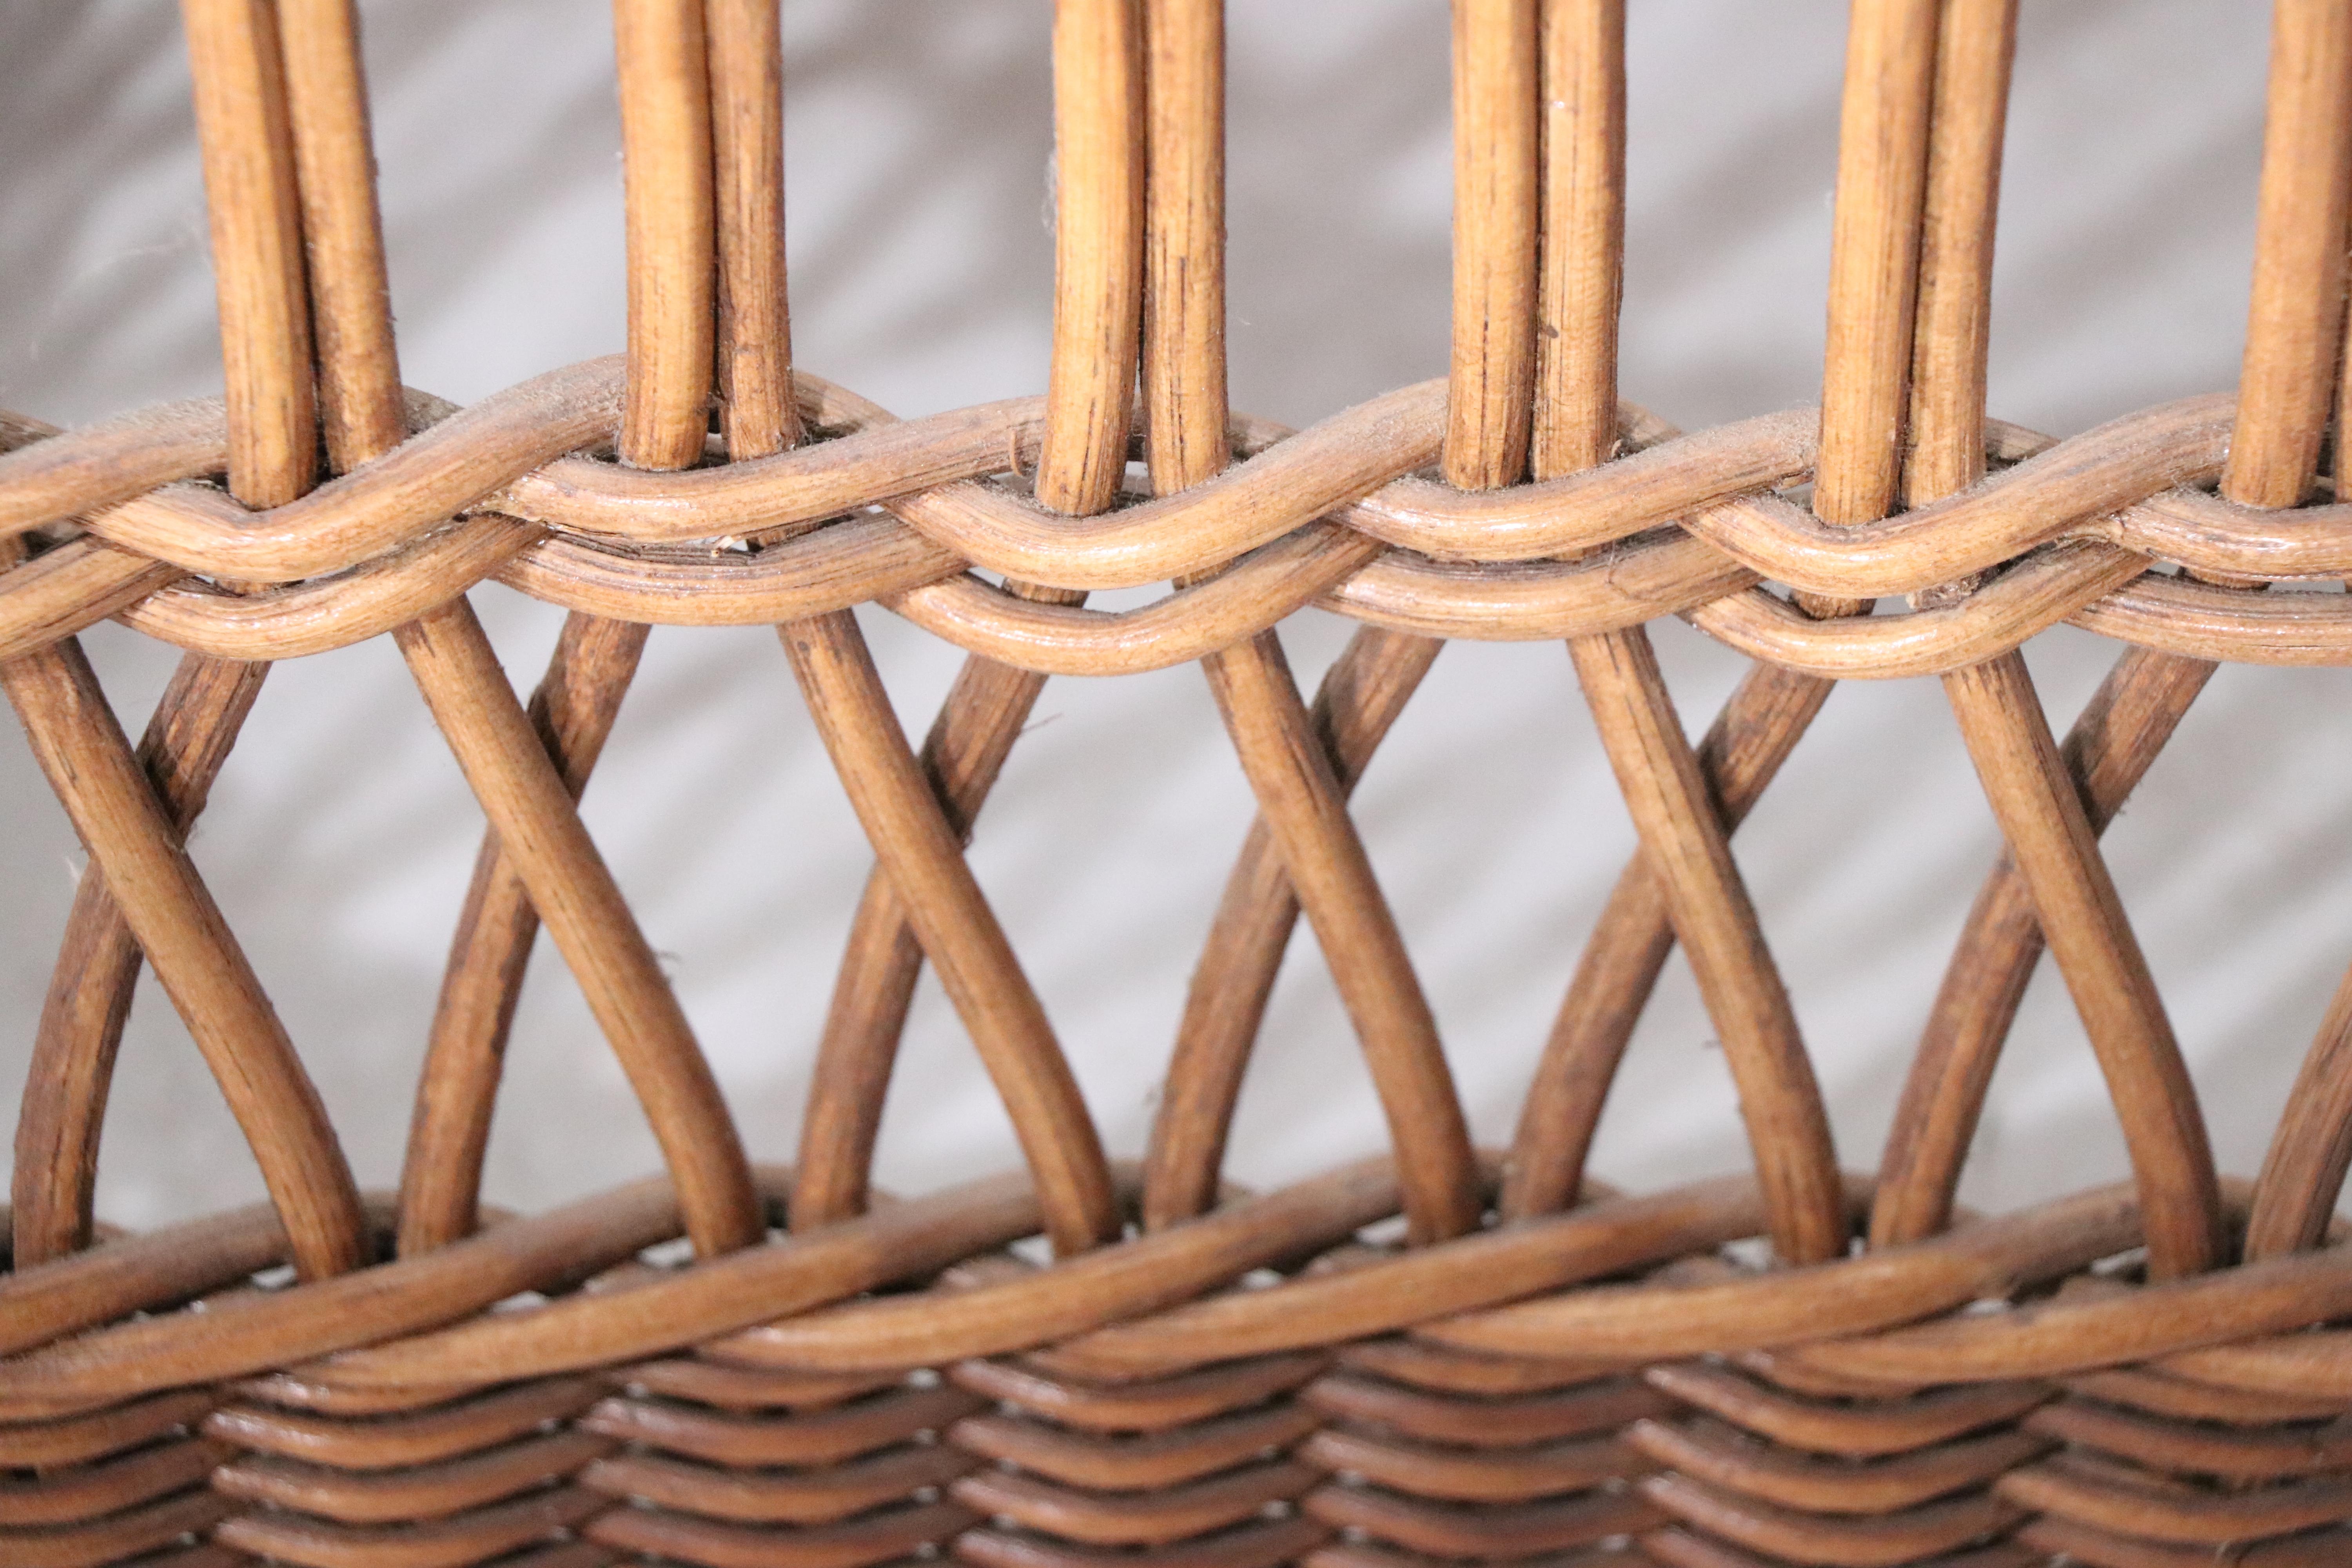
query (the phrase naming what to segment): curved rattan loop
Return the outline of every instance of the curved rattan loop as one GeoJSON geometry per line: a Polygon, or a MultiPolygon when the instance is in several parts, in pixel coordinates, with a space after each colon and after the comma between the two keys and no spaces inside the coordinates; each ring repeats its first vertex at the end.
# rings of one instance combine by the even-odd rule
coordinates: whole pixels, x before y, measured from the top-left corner
{"type": "MultiPolygon", "coordinates": [[[[1873,1242],[1885,1245],[1934,1235],[1948,1223],[1968,1148],[1973,1138],[1993,1068],[2043,947],[2041,922],[2025,883],[2006,857],[1980,888],[1949,964],[1889,1133],[1873,1217],[1873,1242]]],[[[2133,648],[2115,666],[2067,736],[2063,751],[2070,776],[2081,790],[2091,828],[2105,831],[2212,672],[2210,665],[2133,648]]]]}
{"type": "MultiPolygon", "coordinates": [[[[89,1245],[92,1236],[99,1145],[115,1060],[142,957],[135,934],[103,875],[86,875],[78,887],[34,1043],[16,1142],[11,1248],[17,1268],[65,1256],[89,1245]]],[[[259,691],[268,666],[192,657],[182,659],[141,741],[138,757],[183,837],[197,816],[259,691]]]]}
{"type": "MultiPolygon", "coordinates": [[[[397,1247],[403,1257],[431,1250],[471,1233],[476,1226],[478,1191],[505,1049],[526,962],[541,923],[528,889],[492,836],[479,849],[436,1005],[404,1161],[397,1247]]],[[[568,795],[579,801],[643,650],[647,626],[575,613],[567,618],[550,668],[527,710],[533,729],[554,761],[568,795]]]]}
{"type": "MultiPolygon", "coordinates": [[[[864,1213],[885,1098],[923,960],[923,952],[895,885],[878,869],[870,873],[852,922],[819,1046],[799,1143],[803,1162],[791,1206],[795,1229],[832,1224],[864,1213]]],[[[960,842],[968,843],[975,819],[1032,710],[1044,679],[1031,673],[976,658],[966,660],[929,733],[918,760],[960,842]]]]}
{"type": "MultiPolygon", "coordinates": [[[[1214,1201],[1230,1125],[1276,976],[1299,916],[1299,903],[1263,818],[1254,821],[1228,879],[1211,930],[1193,973],[1145,1162],[1144,1219],[1154,1229],[1202,1212],[1214,1201]]],[[[1353,637],[1318,687],[1309,719],[1342,795],[1351,791],[1443,645],[1435,640],[1365,628],[1353,637]]]]}

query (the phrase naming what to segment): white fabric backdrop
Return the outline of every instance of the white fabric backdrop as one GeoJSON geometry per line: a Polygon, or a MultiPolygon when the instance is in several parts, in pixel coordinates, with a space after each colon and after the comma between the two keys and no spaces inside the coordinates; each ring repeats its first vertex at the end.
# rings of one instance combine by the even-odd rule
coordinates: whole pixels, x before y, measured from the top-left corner
{"type": "MultiPolygon", "coordinates": [[[[788,8],[791,252],[799,361],[908,415],[1043,389],[1051,300],[1045,0],[795,0],[788,8]]],[[[2036,0],[2026,8],[2003,209],[1992,374],[1995,412],[2063,435],[2147,403],[2232,384],[2243,320],[2267,33],[2252,0],[2036,0]]],[[[478,836],[478,816],[386,640],[278,669],[197,834],[194,851],[316,1074],[364,1184],[391,1186],[445,948],[478,836]]],[[[581,0],[371,0],[365,6],[394,292],[408,382],[460,401],[621,344],[623,252],[608,19],[581,0]]],[[[787,1159],[846,918],[869,861],[770,633],[659,632],[585,810],[706,1041],[756,1156],[787,1159]]],[[[1444,367],[1448,245],[1447,23],[1434,0],[1292,0],[1233,7],[1233,381],[1238,407],[1299,424],[1444,367]]],[[[1689,427],[1810,402],[1817,394],[1843,8],[1646,0],[1634,16],[1625,392],[1689,427]]],[[[200,184],[172,8],[139,0],[0,1],[0,404],[65,422],[218,386],[200,184]]],[[[1464,644],[1447,651],[1358,795],[1357,815],[1431,994],[1479,1137],[1502,1140],[1588,925],[1633,840],[1559,647],[1464,644]]],[[[2224,1168],[2250,1173],[2352,942],[2347,674],[2230,669],[2219,676],[2109,841],[2112,860],[2206,1095],[2224,1168]]],[[[1195,670],[1113,681],[1055,680],[982,820],[973,860],[1064,1036],[1113,1151],[1139,1152],[1191,963],[1251,805],[1195,670]]],[[[1845,1163],[1874,1164],[1913,1040],[1996,837],[1935,682],[1842,689],[1738,844],[1832,1103],[1845,1163]]],[[[543,942],[521,1011],[487,1181],[492,1200],[534,1208],[651,1169],[654,1146],[568,975],[543,942]]],[[[252,1164],[186,1037],[150,981],[124,1045],[100,1192],[105,1216],[142,1226],[257,1196],[252,1164]]],[[[1233,1173],[1249,1183],[1292,1178],[1379,1146],[1379,1115],[1310,937],[1300,932],[1244,1094],[1233,1173]]],[[[2123,1173],[2121,1144],[2062,986],[2044,965],[1997,1082],[1965,1196],[2000,1207],[2123,1173]]],[[[1637,1037],[1598,1148],[1600,1172],[1639,1187],[1744,1163],[1732,1092],[1679,960],[1637,1037]]],[[[0,731],[0,1102],[13,1102],[80,854],[13,724],[0,731]]],[[[1010,1133],[950,1008],[926,981],[883,1131],[884,1181],[914,1191],[1011,1163],[1010,1133]]],[[[883,613],[863,616],[909,728],[926,725],[961,656],[883,613]]],[[[173,656],[110,625],[85,639],[135,733],[173,656]]],[[[1695,732],[1738,679],[1738,659],[1676,624],[1660,651],[1695,732]]],[[[542,668],[559,616],[494,585],[474,595],[520,685],[542,668]]],[[[2029,651],[2063,727],[2116,650],[2063,629],[2029,651]]],[[[1307,681],[1341,646],[1345,625],[1308,614],[1286,635],[1307,681]]]]}

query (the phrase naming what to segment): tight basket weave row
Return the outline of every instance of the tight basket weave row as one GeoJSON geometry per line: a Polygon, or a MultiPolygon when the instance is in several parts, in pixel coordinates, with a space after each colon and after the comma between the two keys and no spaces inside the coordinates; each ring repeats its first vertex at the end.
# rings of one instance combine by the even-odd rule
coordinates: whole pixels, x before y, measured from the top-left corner
{"type": "Polygon", "coordinates": [[[1454,0],[1454,325],[1450,371],[1293,433],[1226,404],[1221,0],[1056,0],[1055,321],[1045,395],[905,421],[790,362],[776,0],[615,0],[628,256],[628,348],[457,409],[400,384],[351,0],[183,0],[218,284],[226,394],[64,430],[0,413],[0,683],[89,855],[32,1050],[0,1297],[0,1564],[573,1568],[640,1558],[719,1568],[860,1568],[947,1553],[986,1568],[1412,1568],[2352,1565],[2352,1254],[2331,1226],[2352,1148],[2352,985],[2329,1011],[2256,1180],[2217,1176],[2196,1093],[2097,841],[2220,661],[2352,664],[2352,597],[2271,584],[2352,575],[2352,504],[2331,500],[2352,195],[2352,0],[2279,0],[2241,384],[2057,440],[1986,417],[1987,302],[2016,0],[1852,0],[1821,405],[1686,435],[1616,396],[1624,193],[1624,0],[1454,0]],[[451,952],[397,1194],[361,1194],[299,1056],[184,844],[273,662],[390,634],[489,822],[451,952]],[[852,921],[793,1167],[752,1164],[660,966],[575,810],[654,625],[772,624],[876,860],[852,921]],[[1571,980],[1507,1152],[1474,1151],[1419,983],[1346,800],[1446,638],[1563,639],[1640,838],[1571,980]],[[1260,809],[1206,939],[1142,1161],[1108,1159],[1045,1015],[962,851],[1046,676],[1130,672],[1199,662],[1260,809]],[[1796,1019],[1727,843],[1840,679],[1938,676],[2008,847],[1971,910],[1874,1177],[1843,1174],[1796,1019]],[[644,1106],[666,1173],[530,1218],[477,1206],[504,1039],[542,922],[644,1106]],[[268,1204],[142,1236],[98,1228],[90,1206],[108,1080],[137,976],[150,965],[214,1072],[266,1179],[268,1204]],[[1278,963],[1303,913],[1339,987],[1386,1116],[1391,1152],[1270,1194],[1220,1183],[1225,1133],[1278,963]],[[2081,1017],[2130,1151],[2130,1181],[1987,1219],[1952,1198],[2001,1043],[2046,945],[2081,1017]],[[1643,1196],[1586,1179],[1585,1152],[1632,1027],[1674,947],[1685,951],[1736,1079],[1754,1172],[1643,1196]],[[1012,1118],[1025,1168],[904,1201],[869,1197],[874,1137],[917,976],[933,967],[1012,1118]],[[876,603],[970,654],[919,749],[888,704],[851,610],[876,603]],[[1666,693],[1643,626],[1679,615],[1753,663],[1696,746],[1666,693]],[[110,616],[185,651],[135,747],[75,638],[110,616]],[[2018,647],[2061,619],[2126,646],[2071,733],[2053,732],[2018,647]],[[490,578],[570,612],[553,662],[527,702],[502,672],[465,595],[490,578]],[[1285,664],[1279,623],[1317,605],[1361,626],[1310,700],[1285,664]],[[1164,597],[1107,613],[1087,594],[1152,584],[1164,597]]]}

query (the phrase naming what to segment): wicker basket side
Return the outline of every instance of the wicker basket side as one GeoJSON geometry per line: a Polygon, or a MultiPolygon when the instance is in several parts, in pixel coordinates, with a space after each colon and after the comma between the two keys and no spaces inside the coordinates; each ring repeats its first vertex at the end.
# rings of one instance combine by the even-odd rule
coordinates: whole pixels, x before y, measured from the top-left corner
{"type": "Polygon", "coordinates": [[[0,418],[0,680],[89,854],[34,1049],[0,1288],[0,1560],[12,1563],[583,1568],[627,1558],[735,1568],[862,1568],[950,1552],[987,1568],[1337,1568],[2333,1563],[2351,1561],[2352,1262],[2328,1227],[2352,1150],[2352,1002],[2330,1011],[2259,1180],[2227,1183],[2098,838],[2223,656],[2352,663],[2352,616],[2260,587],[2352,565],[2352,521],[2315,501],[2336,411],[2352,195],[2352,5],[2278,0],[2252,301],[2242,386],[2055,443],[1987,417],[1988,301],[2016,0],[1855,0],[1849,39],[1822,409],[1684,437],[1618,398],[1626,99],[1623,0],[1455,0],[1454,340],[1448,374],[1294,434],[1235,415],[1226,399],[1221,0],[1057,0],[1055,336],[1045,397],[908,422],[793,368],[782,237],[781,50],[775,0],[616,0],[629,266],[628,352],[453,411],[401,387],[351,0],[184,0],[220,291],[225,397],[66,433],[0,418]],[[437,1009],[399,1192],[360,1192],[297,1052],[184,844],[275,659],[388,632],[488,820],[437,1009]],[[772,623],[877,862],[851,927],[793,1169],[758,1165],[578,806],[656,621],[772,623]],[[1347,797],[1450,635],[1562,637],[1640,838],[1566,996],[1508,1151],[1474,1150],[1432,1015],[1347,797]],[[1047,676],[1201,662],[1259,810],[1202,956],[1145,1159],[1113,1161],[963,847],[1047,676]],[[1979,893],[1873,1180],[1842,1175],[1814,1070],[1729,841],[1843,676],[1938,675],[2009,848],[1979,893]],[[537,1216],[485,1214],[478,1187],[505,1038],[540,925],[581,984],[661,1144],[664,1173],[537,1216]],[[268,1204],[137,1237],[104,1234],[90,1213],[99,1130],[132,985],[150,964],[212,1066],[266,1176],[268,1204]],[[2131,1150],[2132,1180],[1990,1220],[1955,1213],[1958,1173],[2019,996],[2046,945],[2078,1009],[2131,1150]],[[1302,915],[1332,971],[1387,1116],[1391,1153],[1265,1194],[1221,1185],[1225,1137],[1276,970],[1302,915]],[[1738,1083],[1754,1173],[1631,1196],[1586,1179],[1590,1139],[1637,1015],[1679,943],[1738,1083]],[[902,1201],[870,1192],[875,1135],[918,973],[933,965],[1012,1117],[1025,1169],[902,1201]],[[851,608],[879,601],[971,653],[919,749],[889,703],[851,608]],[[1700,743],[1689,741],[1643,627],[1681,612],[1758,662],[1700,743]],[[73,635],[110,614],[184,647],[183,665],[134,748],[73,635]],[[2065,739],[2054,734],[2017,646],[2069,616],[2133,644],[2065,739]],[[552,661],[528,701],[511,686],[465,595],[492,574],[571,610],[552,661]],[[1318,601],[1366,623],[1311,699],[1286,664],[1277,625],[1318,601]],[[1089,592],[1167,580],[1172,594],[1141,611],[1088,610],[1089,592]]]}

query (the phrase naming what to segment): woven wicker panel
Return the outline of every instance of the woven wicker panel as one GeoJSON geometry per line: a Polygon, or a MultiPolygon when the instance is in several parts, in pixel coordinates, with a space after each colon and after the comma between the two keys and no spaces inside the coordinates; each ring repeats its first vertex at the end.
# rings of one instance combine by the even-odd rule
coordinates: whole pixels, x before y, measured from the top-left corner
{"type": "Polygon", "coordinates": [[[1822,406],[1686,434],[1617,396],[1624,187],[1623,0],[1455,0],[1454,348],[1449,374],[1291,432],[1225,403],[1222,9],[1215,0],[1060,0],[1055,10],[1056,320],[1044,395],[905,421],[790,363],[775,0],[616,0],[629,256],[628,353],[553,371],[461,410],[402,388],[387,299],[360,53],[349,0],[184,0],[219,284],[226,394],[66,430],[0,415],[0,682],[89,856],[34,1040],[0,1294],[0,1562],[47,1568],[118,1563],[862,1568],[949,1553],[986,1568],[1323,1568],[2345,1564],[2352,1555],[2351,1265],[2332,1215],[2352,1152],[2352,1000],[2331,1008],[2258,1177],[2227,1181],[2098,839],[2221,661],[2352,664],[2352,600],[2270,585],[2352,574],[2352,516],[2331,498],[2352,188],[2352,3],[2278,0],[2248,343],[2240,385],[2056,439],[1986,417],[1987,305],[2015,0],[1855,0],[1849,40],[1822,406]],[[390,636],[490,824],[454,943],[396,1194],[362,1194],[294,1047],[184,844],[273,661],[390,636]],[[576,809],[655,625],[772,625],[872,849],[792,1167],[753,1164],[660,965],[576,809]],[[1563,639],[1640,839],[1576,972],[1508,1150],[1475,1150],[1414,966],[1347,809],[1356,782],[1447,638],[1563,639]],[[1132,672],[1199,662],[1260,809],[1206,940],[1143,1158],[1108,1157],[1047,1017],[962,851],[1048,675],[1132,672]],[[1842,1173],[1804,1041],[1728,842],[1841,679],[1939,678],[2008,847],[1972,908],[1874,1176],[1842,1173]],[[542,925],[641,1100],[665,1172],[535,1216],[485,1211],[478,1190],[508,1029],[542,925]],[[264,1173],[268,1203],[142,1236],[92,1216],[99,1126],[133,984],[151,967],[213,1069],[264,1173]],[[1988,1218],[1953,1203],[1990,1073],[2045,946],[2080,1014],[2131,1152],[2131,1180],[1988,1218]],[[1387,1116],[1390,1152],[1271,1192],[1223,1184],[1225,1137],[1276,968],[1303,917],[1329,967],[1387,1116]],[[1679,944],[1738,1083],[1753,1173],[1640,1194],[1586,1179],[1592,1130],[1635,1021],[1679,944]],[[908,1197],[870,1189],[877,1124],[919,973],[934,968],[1013,1122],[1024,1168],[908,1197]],[[971,656],[919,747],[888,700],[851,609],[877,603],[971,656]],[[1666,692],[1644,626],[1680,615],[1754,663],[1697,744],[1666,692]],[[135,747],[75,637],[110,616],[186,651],[135,747]],[[465,595],[491,578],[571,612],[551,668],[527,700],[503,672],[465,595]],[[2125,645],[2070,734],[2053,731],[2018,647],[2063,619],[2125,645]],[[1308,605],[1362,623],[1311,698],[1291,677],[1277,628],[1308,605]],[[1107,612],[1088,594],[1155,584],[1164,597],[1107,612]]]}

